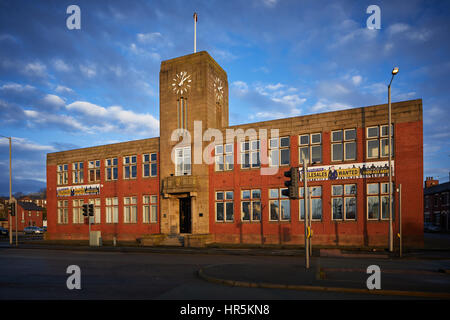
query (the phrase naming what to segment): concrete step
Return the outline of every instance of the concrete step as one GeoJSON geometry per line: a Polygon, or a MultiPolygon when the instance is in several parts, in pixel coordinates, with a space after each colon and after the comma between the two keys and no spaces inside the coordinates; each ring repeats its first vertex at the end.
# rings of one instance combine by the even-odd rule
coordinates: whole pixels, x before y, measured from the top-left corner
{"type": "Polygon", "coordinates": [[[183,236],[175,235],[169,235],[159,244],[162,246],[176,246],[183,247],[184,245],[184,238],[183,236]]]}

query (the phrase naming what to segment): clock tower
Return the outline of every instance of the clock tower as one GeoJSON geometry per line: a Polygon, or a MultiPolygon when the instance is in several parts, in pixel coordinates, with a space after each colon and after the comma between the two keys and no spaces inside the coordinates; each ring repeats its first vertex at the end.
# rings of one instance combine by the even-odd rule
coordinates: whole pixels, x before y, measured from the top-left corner
{"type": "Polygon", "coordinates": [[[221,129],[228,126],[228,83],[226,73],[206,51],[196,53],[161,62],[160,79],[160,150],[159,169],[161,192],[160,202],[161,232],[165,234],[209,234],[209,214],[215,214],[209,212],[209,165],[203,162],[203,151],[210,141],[202,142],[202,135],[209,128],[221,129]],[[196,145],[194,149],[194,120],[196,124],[196,130],[201,129],[201,137],[196,133],[196,145]],[[193,161],[201,159],[200,164],[193,161]],[[177,135],[177,128],[182,134],[177,135]]]}

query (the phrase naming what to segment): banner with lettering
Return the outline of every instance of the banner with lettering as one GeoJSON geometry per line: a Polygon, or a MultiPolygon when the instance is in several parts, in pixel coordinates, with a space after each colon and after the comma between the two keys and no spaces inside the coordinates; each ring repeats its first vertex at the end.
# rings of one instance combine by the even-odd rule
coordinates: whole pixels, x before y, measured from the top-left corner
{"type": "Polygon", "coordinates": [[[77,186],[59,187],[57,189],[57,197],[79,196],[84,196],[99,195],[100,193],[100,184],[93,184],[91,185],[81,185],[77,186]]]}
{"type": "MultiPolygon", "coordinates": [[[[388,161],[378,161],[376,162],[355,163],[349,164],[340,164],[316,167],[317,166],[308,167],[307,173],[308,181],[334,180],[351,179],[364,178],[389,177],[389,170],[388,161]]],[[[300,166],[300,179],[303,180],[303,170],[300,166]]],[[[392,175],[394,175],[394,161],[392,161],[392,175]]]]}

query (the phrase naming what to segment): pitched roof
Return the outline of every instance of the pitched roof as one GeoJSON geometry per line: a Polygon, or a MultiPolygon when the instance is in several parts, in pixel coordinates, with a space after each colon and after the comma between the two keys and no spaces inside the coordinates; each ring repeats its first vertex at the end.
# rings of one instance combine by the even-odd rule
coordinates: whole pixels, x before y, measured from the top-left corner
{"type": "Polygon", "coordinates": [[[447,191],[450,191],[450,182],[445,182],[447,183],[444,183],[426,188],[424,188],[424,195],[428,195],[432,194],[439,193],[447,191]]]}
{"type": "Polygon", "coordinates": [[[41,211],[44,209],[41,207],[36,205],[35,203],[31,202],[24,202],[18,201],[18,205],[20,205],[24,210],[31,211],[41,211]]]}

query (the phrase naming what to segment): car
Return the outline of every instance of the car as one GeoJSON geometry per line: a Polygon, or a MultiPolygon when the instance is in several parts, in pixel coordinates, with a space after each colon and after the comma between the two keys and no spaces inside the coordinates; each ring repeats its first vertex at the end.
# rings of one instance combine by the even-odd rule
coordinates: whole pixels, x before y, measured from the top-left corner
{"type": "Polygon", "coordinates": [[[40,228],[36,226],[28,226],[30,227],[25,227],[24,229],[24,233],[27,234],[42,234],[43,232],[44,231],[40,228]]]}
{"type": "Polygon", "coordinates": [[[441,231],[440,227],[435,225],[431,223],[424,223],[424,232],[431,232],[429,233],[435,232],[439,232],[441,231]]]}
{"type": "Polygon", "coordinates": [[[9,230],[5,228],[1,227],[0,228],[0,235],[7,235],[5,236],[9,235],[9,230]]]}

